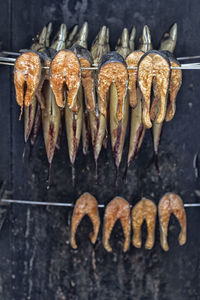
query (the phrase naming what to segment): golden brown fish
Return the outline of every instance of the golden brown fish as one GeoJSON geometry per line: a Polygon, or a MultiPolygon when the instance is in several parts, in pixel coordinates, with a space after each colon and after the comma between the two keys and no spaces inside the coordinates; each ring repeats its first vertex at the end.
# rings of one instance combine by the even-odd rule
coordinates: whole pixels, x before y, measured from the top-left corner
{"type": "Polygon", "coordinates": [[[150,200],[145,198],[143,198],[133,207],[132,212],[132,226],[134,231],[133,240],[133,245],[137,248],[141,248],[142,243],[141,236],[141,227],[145,219],[147,226],[147,238],[145,246],[145,248],[150,250],[153,247],[155,239],[155,228],[156,218],[157,208],[153,201],[150,200]]]}
{"type": "Polygon", "coordinates": [[[98,83],[99,107],[100,113],[102,113],[105,117],[107,113],[106,104],[107,100],[106,95],[112,82],[115,82],[117,90],[118,98],[117,120],[119,121],[122,119],[124,112],[124,104],[127,91],[128,81],[128,75],[127,66],[125,61],[121,55],[116,52],[110,52],[110,53],[103,55],[99,63],[98,72],[98,83]]]}
{"type": "Polygon", "coordinates": [[[65,106],[64,91],[67,87],[67,104],[70,110],[76,113],[78,109],[76,101],[76,97],[80,86],[81,78],[81,74],[80,63],[78,58],[73,51],[69,50],[60,50],[53,59],[51,63],[50,70],[50,82],[52,90],[55,96],[56,102],[59,107],[64,108],[65,106]]]}
{"type": "Polygon", "coordinates": [[[100,219],[98,209],[98,203],[96,199],[91,194],[87,192],[80,196],[76,202],[73,212],[71,230],[71,234],[70,243],[73,249],[77,249],[77,246],[75,236],[78,226],[85,215],[88,215],[92,222],[93,226],[93,233],[90,233],[89,237],[93,245],[96,242],[99,230],[100,224],[100,219]]]}
{"type": "MultiPolygon", "coordinates": [[[[165,33],[161,41],[161,43],[159,49],[160,50],[165,50],[170,52],[173,53],[176,45],[177,37],[177,25],[176,23],[170,28],[169,32],[165,33]]],[[[153,131],[153,135],[154,155],[154,160],[157,171],[159,172],[158,157],[158,152],[161,135],[164,123],[156,123],[154,120],[153,122],[152,131],[153,131]]],[[[174,70],[171,70],[171,77],[172,75],[172,71],[174,70]]],[[[169,94],[170,92],[170,87],[169,89],[169,94]]],[[[171,81],[170,79],[170,83],[171,85],[171,81]]]]}
{"type": "Polygon", "coordinates": [[[187,229],[186,220],[186,215],[182,199],[177,195],[173,193],[166,193],[160,200],[159,202],[158,209],[160,225],[160,236],[161,246],[164,250],[168,252],[169,248],[167,240],[168,225],[170,217],[172,213],[175,215],[178,220],[181,227],[181,230],[179,236],[179,244],[183,246],[186,242],[186,233],[187,229]]]}
{"type": "Polygon", "coordinates": [[[41,78],[42,67],[41,60],[39,56],[36,52],[32,51],[28,51],[20,55],[16,60],[14,68],[14,80],[16,95],[16,100],[21,109],[20,119],[23,112],[23,106],[30,106],[36,94],[41,78]]]}
{"type": "Polygon", "coordinates": [[[124,198],[120,197],[116,197],[111,201],[110,201],[106,207],[104,215],[103,234],[103,242],[104,248],[109,252],[113,251],[109,243],[109,239],[113,228],[117,220],[119,219],[121,223],[123,230],[125,238],[123,251],[125,252],[129,249],[130,241],[131,228],[130,219],[130,206],[129,204],[124,198]]]}
{"type": "MultiPolygon", "coordinates": [[[[90,126],[91,135],[93,148],[94,150],[94,157],[96,165],[96,172],[97,170],[97,161],[104,141],[106,144],[107,136],[107,117],[100,113],[98,107],[97,102],[96,104],[96,108],[93,112],[89,112],[90,126]]],[[[103,26],[100,31],[92,45],[91,50],[91,51],[93,58],[94,63],[99,63],[101,57],[110,50],[109,41],[109,29],[104,26],[103,26]]],[[[106,106],[107,104],[109,95],[107,93],[107,97],[106,106]]]]}
{"type": "Polygon", "coordinates": [[[155,50],[151,50],[144,54],[139,62],[138,67],[138,83],[143,96],[143,123],[146,128],[151,128],[152,126],[150,115],[150,110],[151,88],[153,83],[153,88],[155,93],[159,98],[159,100],[153,99],[160,103],[159,111],[156,117],[156,123],[162,123],[165,117],[167,102],[168,91],[169,87],[170,69],[170,64],[168,59],[164,53],[159,52],[155,50]]]}
{"type": "MultiPolygon", "coordinates": [[[[129,87],[128,92],[130,105],[134,106],[136,107],[131,108],[131,124],[129,142],[129,148],[128,155],[127,164],[125,172],[125,176],[126,178],[127,171],[131,161],[132,159],[133,161],[142,144],[146,129],[143,124],[142,119],[142,95],[136,81],[136,96],[134,91],[135,83],[135,79],[137,79],[137,71],[136,74],[136,78],[135,75],[132,79],[133,74],[135,74],[135,71],[129,70],[129,87]]],[[[140,48],[129,55],[126,60],[128,66],[138,66],[138,59],[142,53],[152,49],[151,35],[148,26],[145,25],[143,29],[142,35],[140,38],[140,48]]]]}

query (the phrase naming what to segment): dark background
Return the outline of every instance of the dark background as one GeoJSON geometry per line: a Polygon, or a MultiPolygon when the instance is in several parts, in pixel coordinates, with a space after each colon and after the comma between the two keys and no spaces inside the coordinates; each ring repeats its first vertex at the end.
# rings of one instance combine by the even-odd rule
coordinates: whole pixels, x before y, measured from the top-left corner
{"type": "MultiPolygon", "coordinates": [[[[13,205],[8,208],[6,218],[0,233],[0,299],[11,300],[33,299],[37,300],[92,299],[189,300],[200,300],[200,208],[187,208],[188,230],[188,240],[186,246],[180,247],[177,240],[179,229],[178,222],[172,217],[169,230],[169,252],[165,253],[160,248],[158,223],[156,229],[156,243],[152,251],[131,247],[127,254],[122,253],[123,237],[119,223],[114,229],[111,240],[114,251],[111,255],[103,249],[100,232],[97,244],[93,247],[87,239],[91,224],[86,217],[78,230],[77,238],[79,247],[77,251],[73,251],[69,244],[69,227],[72,210],[64,208],[29,207],[13,205]]],[[[50,190],[46,189],[48,166],[41,134],[30,160],[28,159],[29,147],[26,152],[25,164],[21,161],[24,146],[23,137],[23,122],[18,121],[19,108],[16,104],[13,82],[13,67],[0,66],[0,93],[1,97],[0,124],[1,145],[0,150],[0,181],[7,180],[8,189],[13,190],[13,198],[46,201],[59,201],[68,202],[75,201],[80,194],[86,191],[93,193],[100,203],[108,203],[115,195],[121,195],[131,203],[138,201],[143,194],[158,203],[160,197],[167,191],[174,191],[183,197],[185,203],[199,202],[199,179],[195,177],[193,165],[194,156],[199,150],[200,123],[199,119],[200,109],[200,70],[183,71],[183,85],[177,99],[177,112],[174,120],[165,126],[160,151],[159,159],[161,172],[159,177],[154,167],[146,168],[152,156],[152,144],[150,130],[146,135],[140,154],[129,170],[126,185],[120,178],[118,188],[114,184],[115,170],[110,149],[102,152],[99,161],[99,179],[97,184],[94,178],[95,170],[91,148],[88,156],[84,157],[80,148],[76,163],[77,176],[75,189],[71,183],[71,170],[67,151],[65,133],[63,133],[62,148],[55,156],[52,169],[53,184],[50,190]]],[[[85,0],[81,1],[13,0],[1,1],[0,20],[0,39],[5,50],[17,51],[21,48],[29,47],[33,36],[49,21],[53,21],[55,32],[61,22],[66,23],[69,29],[75,23],[82,24],[86,19],[89,23],[89,43],[93,40],[101,25],[109,26],[111,33],[111,44],[113,48],[124,26],[130,28],[134,24],[137,30],[137,41],[145,24],[150,26],[153,44],[157,48],[162,35],[174,22],[178,22],[178,40],[176,50],[176,56],[200,55],[200,4],[199,0],[189,1],[168,1],[148,0],[132,1],[128,0],[118,1],[99,1],[85,0]]],[[[119,173],[122,174],[124,169],[124,160],[119,173]]],[[[103,210],[100,216],[103,220],[103,210]]]]}

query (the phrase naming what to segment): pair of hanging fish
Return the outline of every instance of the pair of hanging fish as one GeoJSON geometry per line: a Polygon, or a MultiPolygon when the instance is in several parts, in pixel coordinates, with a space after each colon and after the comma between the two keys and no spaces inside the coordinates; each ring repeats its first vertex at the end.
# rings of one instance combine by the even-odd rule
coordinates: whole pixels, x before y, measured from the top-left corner
{"type": "MultiPolygon", "coordinates": [[[[104,247],[108,252],[112,251],[109,241],[112,230],[117,220],[119,219],[124,233],[124,244],[123,251],[125,252],[129,249],[131,233],[131,223],[132,221],[133,235],[132,243],[137,248],[141,248],[142,243],[141,236],[141,228],[145,219],[147,226],[147,238],[145,248],[150,250],[154,246],[155,238],[155,229],[157,210],[155,203],[149,199],[143,198],[133,207],[132,212],[131,211],[129,203],[122,197],[116,197],[108,203],[105,210],[103,228],[103,243],[104,247]]],[[[167,241],[168,227],[169,220],[172,213],[176,216],[179,222],[181,229],[179,236],[179,244],[183,246],[186,242],[186,215],[182,199],[177,195],[173,193],[166,193],[160,200],[158,206],[158,210],[160,226],[160,236],[161,246],[163,250],[168,251],[169,249],[167,241]]],[[[90,193],[84,193],[76,202],[72,216],[71,233],[71,237],[70,241],[72,248],[76,249],[77,245],[75,237],[77,229],[82,219],[86,215],[88,215],[92,222],[93,226],[93,231],[89,236],[92,243],[95,244],[98,235],[100,224],[100,219],[98,209],[98,202],[90,193]]]]}
{"type": "Polygon", "coordinates": [[[49,49],[49,37],[52,29],[51,22],[48,27],[44,28],[37,42],[33,44],[32,49],[39,52],[30,51],[21,55],[16,61],[14,74],[17,102],[22,108],[25,103],[25,142],[27,141],[31,131],[33,138],[37,136],[38,126],[42,107],[43,130],[48,161],[51,165],[57,141],[62,132],[61,111],[59,107],[65,109],[65,120],[70,160],[73,167],[82,131],[83,147],[83,153],[87,153],[89,145],[89,135],[91,137],[96,165],[103,144],[106,148],[108,134],[107,130],[108,114],[109,114],[111,142],[117,170],[121,161],[129,117],[129,104],[131,108],[131,124],[129,150],[127,162],[127,168],[141,146],[146,128],[150,128],[153,121],[154,150],[157,155],[159,142],[163,121],[172,119],[175,112],[175,99],[181,84],[182,74],[180,69],[173,70],[169,68],[181,66],[169,52],[174,50],[177,36],[177,24],[173,26],[169,33],[165,34],[161,42],[160,50],[169,50],[164,52],[152,51],[151,38],[149,28],[145,25],[140,41],[139,50],[134,51],[135,26],[131,32],[129,39],[128,29],[124,29],[116,47],[116,52],[110,52],[109,41],[109,30],[106,26],[102,27],[91,47],[91,55],[87,48],[88,24],[84,23],[77,37],[77,26],[74,27],[65,44],[67,33],[66,26],[62,24],[57,36],[49,49]],[[84,70],[83,68],[91,67],[93,63],[98,64],[97,81],[97,96],[95,92],[95,77],[92,70],[84,70]],[[151,101],[151,90],[153,84],[153,101],[151,101]],[[40,104],[35,114],[37,99],[40,104]],[[74,44],[72,48],[68,50],[63,49],[74,44]],[[50,72],[41,67],[50,67],[50,72]],[[59,52],[55,55],[52,48],[59,52]],[[168,105],[168,89],[170,92],[168,105]],[[127,70],[127,66],[134,69],[127,70]],[[35,115],[35,126],[33,125],[35,115]]]}

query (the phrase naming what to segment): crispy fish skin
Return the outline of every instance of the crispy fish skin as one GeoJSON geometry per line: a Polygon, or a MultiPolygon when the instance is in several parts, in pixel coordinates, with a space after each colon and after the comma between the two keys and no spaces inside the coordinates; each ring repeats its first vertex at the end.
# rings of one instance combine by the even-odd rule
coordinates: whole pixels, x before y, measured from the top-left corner
{"type": "MultiPolygon", "coordinates": [[[[167,109],[165,120],[166,121],[168,122],[172,120],[175,114],[176,108],[176,97],[180,88],[182,84],[182,70],[180,69],[172,69],[171,72],[170,82],[169,91],[169,103],[167,109]]],[[[169,58],[171,67],[180,67],[181,65],[173,56],[173,55],[168,52],[167,53],[165,52],[169,58]]]]}
{"type": "Polygon", "coordinates": [[[119,122],[122,118],[124,113],[124,104],[127,91],[128,83],[128,72],[126,63],[122,56],[116,52],[110,52],[110,53],[103,55],[99,63],[98,72],[98,85],[97,90],[98,88],[99,102],[99,109],[102,114],[106,117],[106,95],[110,86],[112,82],[115,82],[117,90],[118,97],[118,101],[117,118],[119,122]]]}
{"type": "Polygon", "coordinates": [[[130,206],[129,204],[124,198],[120,197],[116,197],[110,201],[106,207],[104,215],[103,234],[103,243],[104,247],[108,252],[112,252],[112,249],[110,245],[109,240],[112,230],[117,220],[119,219],[121,223],[123,230],[125,238],[123,250],[123,252],[127,252],[129,248],[130,244],[131,224],[130,219],[130,206]]]}
{"type": "Polygon", "coordinates": [[[99,230],[100,224],[100,219],[98,209],[98,203],[95,197],[90,194],[90,193],[87,192],[80,196],[76,202],[73,212],[71,228],[71,234],[70,243],[73,249],[77,249],[77,245],[76,241],[75,236],[78,226],[85,215],[88,215],[91,220],[93,224],[93,232],[91,232],[89,236],[92,243],[93,245],[96,242],[99,230]]]}
{"type": "Polygon", "coordinates": [[[68,89],[67,100],[67,104],[72,112],[77,112],[78,108],[76,104],[76,98],[80,85],[81,77],[81,73],[80,64],[79,60],[72,50],[60,50],[53,59],[50,66],[50,81],[51,87],[55,96],[56,102],[59,107],[64,108],[65,106],[65,101],[63,101],[63,87],[65,83],[68,89]]]}
{"type": "Polygon", "coordinates": [[[133,245],[137,248],[141,248],[142,243],[141,236],[141,227],[145,219],[147,226],[147,239],[145,244],[145,248],[149,250],[152,249],[155,241],[155,226],[156,220],[157,208],[153,201],[150,200],[146,198],[143,198],[133,207],[132,212],[132,225],[134,233],[133,238],[133,245]]]}
{"type": "Polygon", "coordinates": [[[71,164],[74,165],[75,160],[79,145],[81,134],[82,129],[83,113],[83,93],[82,86],[80,86],[78,92],[76,99],[79,109],[77,114],[71,112],[68,106],[66,104],[65,111],[65,123],[67,136],[68,146],[68,150],[71,164]]]}
{"type": "MultiPolygon", "coordinates": [[[[86,96],[86,107],[88,111],[93,111],[95,108],[95,101],[96,103],[95,94],[95,85],[94,72],[91,70],[82,70],[81,75],[81,80],[86,96]]],[[[92,67],[93,61],[92,57],[89,51],[83,47],[79,45],[75,44],[71,49],[77,56],[79,58],[81,67],[84,68],[88,67],[92,67]]]]}
{"type": "MultiPolygon", "coordinates": [[[[137,69],[135,70],[128,70],[129,76],[129,83],[128,88],[129,102],[131,107],[134,108],[136,107],[137,103],[137,95],[136,91],[137,87],[136,85],[137,81],[137,69]]],[[[132,52],[127,56],[126,61],[128,68],[137,68],[140,60],[144,53],[144,52],[140,50],[136,50],[132,52]]]]}
{"type": "Polygon", "coordinates": [[[36,52],[32,51],[29,51],[24,53],[17,58],[15,63],[14,70],[14,81],[16,93],[16,100],[21,109],[20,120],[23,110],[23,105],[28,106],[30,106],[37,91],[39,84],[41,76],[41,72],[42,68],[41,61],[39,56],[36,52]],[[24,97],[24,92],[25,90],[25,95],[24,97]],[[24,91],[26,85],[26,92],[25,89],[24,91]]]}
{"type": "Polygon", "coordinates": [[[170,69],[170,64],[168,58],[162,53],[155,50],[151,50],[142,56],[139,62],[138,67],[138,83],[143,96],[143,122],[145,127],[150,128],[152,127],[150,116],[150,109],[151,87],[153,82],[153,87],[156,95],[159,95],[159,100],[153,99],[160,102],[160,108],[155,121],[158,123],[162,123],[165,117],[167,102],[168,91],[169,87],[170,69]]]}
{"type": "Polygon", "coordinates": [[[159,203],[158,208],[160,227],[160,236],[161,246],[163,250],[168,251],[169,249],[167,238],[168,225],[170,217],[172,213],[175,215],[179,222],[181,229],[179,236],[179,245],[183,245],[186,243],[187,233],[186,215],[182,199],[177,195],[173,193],[167,193],[160,199],[159,203]]]}

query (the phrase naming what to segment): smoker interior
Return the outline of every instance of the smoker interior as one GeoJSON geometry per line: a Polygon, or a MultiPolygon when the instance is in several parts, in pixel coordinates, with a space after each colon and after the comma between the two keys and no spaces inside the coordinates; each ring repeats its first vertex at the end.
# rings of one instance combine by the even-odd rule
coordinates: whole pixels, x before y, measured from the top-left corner
{"type": "MultiPolygon", "coordinates": [[[[69,244],[69,228],[72,209],[65,208],[13,205],[6,208],[6,217],[0,232],[0,299],[35,299],[39,300],[50,299],[125,299],[194,300],[200,299],[200,208],[187,208],[188,238],[185,246],[179,247],[178,240],[179,224],[175,218],[171,218],[168,237],[170,249],[166,254],[160,246],[158,221],[156,228],[156,243],[152,250],[137,249],[132,246],[126,254],[122,253],[123,234],[119,222],[115,227],[110,240],[114,250],[112,254],[106,252],[103,248],[101,240],[101,230],[95,247],[91,245],[88,239],[88,233],[91,229],[91,222],[85,217],[77,232],[78,250],[72,250],[69,244]]],[[[95,167],[91,147],[88,157],[83,155],[80,147],[76,162],[76,184],[73,190],[71,182],[71,169],[68,156],[65,132],[63,132],[61,150],[55,154],[52,169],[52,185],[50,190],[46,190],[46,183],[48,168],[44,145],[41,132],[29,160],[29,145],[26,150],[25,163],[21,162],[24,145],[23,136],[23,121],[18,121],[19,109],[16,103],[13,81],[13,67],[0,66],[1,107],[0,112],[0,134],[1,138],[0,157],[0,181],[7,180],[8,188],[13,191],[13,199],[25,199],[43,201],[73,202],[85,191],[92,193],[101,204],[107,204],[116,194],[125,197],[131,204],[137,202],[142,195],[149,197],[157,203],[162,195],[168,191],[176,192],[182,197],[185,203],[199,202],[199,179],[194,176],[193,160],[200,147],[199,97],[200,91],[199,80],[200,70],[183,70],[183,84],[177,98],[177,111],[173,121],[165,125],[159,152],[159,160],[161,172],[159,177],[153,166],[146,168],[152,156],[152,141],[150,129],[148,130],[141,150],[135,162],[131,164],[125,185],[120,176],[117,188],[114,184],[115,171],[110,144],[108,151],[103,150],[100,156],[98,166],[98,183],[95,179],[95,167]]],[[[199,0],[189,1],[132,1],[128,0],[120,1],[77,1],[17,0],[9,0],[1,2],[0,19],[0,39],[3,43],[3,49],[15,51],[30,46],[32,37],[48,22],[52,20],[55,32],[61,22],[67,23],[68,30],[73,24],[81,25],[86,19],[89,23],[89,45],[103,24],[110,27],[112,50],[124,26],[130,29],[134,23],[137,31],[136,42],[145,24],[150,27],[154,48],[158,47],[161,37],[174,22],[178,22],[178,39],[175,53],[176,57],[200,54],[199,19],[200,4],[199,0]]],[[[127,140],[120,170],[121,175],[125,167],[125,159],[127,152],[127,140]]],[[[147,228],[143,225],[143,246],[147,228]]],[[[5,212],[5,208],[1,208],[1,216],[5,212]]],[[[103,221],[103,210],[101,210],[101,221],[103,221]]]]}

